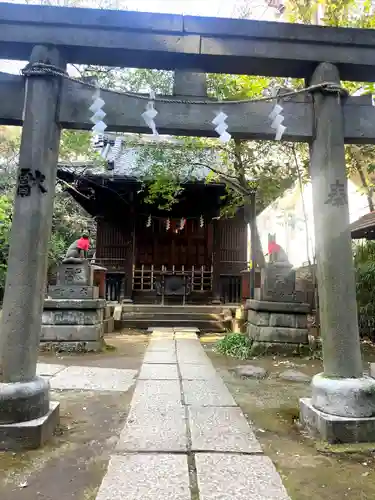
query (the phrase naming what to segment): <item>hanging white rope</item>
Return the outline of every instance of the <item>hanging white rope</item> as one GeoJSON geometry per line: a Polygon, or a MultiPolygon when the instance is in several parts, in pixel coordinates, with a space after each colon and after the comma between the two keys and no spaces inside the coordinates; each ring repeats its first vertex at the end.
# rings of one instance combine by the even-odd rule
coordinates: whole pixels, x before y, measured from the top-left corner
{"type": "Polygon", "coordinates": [[[282,114],[283,108],[280,104],[276,103],[273,109],[269,115],[269,119],[272,121],[271,126],[276,131],[275,140],[279,141],[281,140],[286,129],[287,128],[283,125],[284,117],[282,114]]]}
{"type": "Polygon", "coordinates": [[[156,128],[155,119],[159,112],[155,109],[154,105],[155,97],[155,92],[151,90],[150,95],[150,100],[147,104],[146,109],[146,111],[141,115],[148,127],[152,130],[153,136],[158,137],[159,135],[156,128]]]}
{"type": "Polygon", "coordinates": [[[94,125],[92,128],[92,131],[97,134],[103,134],[107,126],[103,120],[106,114],[102,109],[106,102],[100,97],[100,89],[101,88],[97,87],[93,95],[93,104],[88,109],[93,113],[94,113],[90,120],[94,125]]]}
{"type": "Polygon", "coordinates": [[[119,157],[121,153],[122,149],[122,138],[123,137],[119,136],[115,138],[115,140],[114,145],[111,150],[108,159],[108,161],[115,162],[119,157]]]}
{"type": "Polygon", "coordinates": [[[226,121],[228,117],[225,113],[221,112],[219,112],[212,121],[213,125],[215,125],[215,130],[218,134],[221,142],[226,143],[231,139],[231,135],[227,132],[228,126],[226,122],[226,121]]]}

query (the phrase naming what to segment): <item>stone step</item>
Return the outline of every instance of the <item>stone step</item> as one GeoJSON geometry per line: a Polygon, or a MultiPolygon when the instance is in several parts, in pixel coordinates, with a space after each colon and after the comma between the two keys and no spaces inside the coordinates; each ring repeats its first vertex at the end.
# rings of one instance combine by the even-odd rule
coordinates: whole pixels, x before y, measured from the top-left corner
{"type": "Polygon", "coordinates": [[[225,329],[220,321],[215,321],[207,319],[198,319],[184,318],[180,317],[177,322],[176,319],[168,319],[165,317],[146,319],[140,317],[138,318],[121,319],[121,328],[129,328],[146,330],[150,327],[162,327],[166,328],[171,327],[197,327],[201,332],[224,333],[225,329]]]}
{"type": "Polygon", "coordinates": [[[123,312],[121,318],[123,320],[136,320],[141,319],[150,321],[163,319],[171,321],[175,321],[177,324],[180,320],[203,321],[221,321],[221,316],[217,314],[198,313],[194,313],[182,311],[178,312],[178,311],[169,312],[161,311],[156,311],[154,312],[123,312]]]}
{"type": "Polygon", "coordinates": [[[180,312],[186,313],[209,314],[220,314],[229,307],[218,305],[193,305],[189,304],[185,306],[181,304],[177,305],[165,305],[155,304],[151,305],[147,304],[141,305],[131,304],[122,305],[123,313],[133,312],[134,313],[157,313],[161,312],[165,313],[180,312]]]}

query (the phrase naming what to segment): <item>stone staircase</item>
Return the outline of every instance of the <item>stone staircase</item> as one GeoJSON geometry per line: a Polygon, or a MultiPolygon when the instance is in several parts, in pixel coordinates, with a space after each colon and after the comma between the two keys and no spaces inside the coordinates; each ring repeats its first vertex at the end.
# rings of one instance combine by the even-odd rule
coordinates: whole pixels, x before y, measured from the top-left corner
{"type": "Polygon", "coordinates": [[[121,325],[122,328],[129,328],[142,329],[146,330],[151,327],[168,327],[172,326],[185,327],[195,327],[202,332],[220,333],[225,332],[224,310],[228,310],[228,307],[209,305],[146,305],[122,304],[121,325]]]}

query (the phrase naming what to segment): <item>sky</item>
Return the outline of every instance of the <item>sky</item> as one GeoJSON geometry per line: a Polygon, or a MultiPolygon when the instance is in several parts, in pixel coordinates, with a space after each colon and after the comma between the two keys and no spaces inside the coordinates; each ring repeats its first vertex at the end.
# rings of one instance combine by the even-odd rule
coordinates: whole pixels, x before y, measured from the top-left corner
{"type": "MultiPolygon", "coordinates": [[[[120,9],[133,10],[147,12],[180,14],[215,17],[239,17],[241,10],[246,5],[251,5],[251,18],[262,20],[274,20],[274,13],[273,9],[267,7],[265,0],[112,0],[112,4],[116,4],[116,7],[120,9]]],[[[0,71],[10,73],[18,74],[23,67],[25,66],[26,62],[12,61],[5,61],[0,59],[0,71]]],[[[93,7],[110,2],[109,0],[80,0],[80,6],[93,7]]],[[[49,3],[62,6],[70,4],[69,0],[53,0],[49,3]]],[[[21,4],[27,2],[20,0],[8,0],[8,3],[16,3],[21,4]]],[[[26,3],[33,4],[40,4],[44,1],[30,0],[26,3]]]]}

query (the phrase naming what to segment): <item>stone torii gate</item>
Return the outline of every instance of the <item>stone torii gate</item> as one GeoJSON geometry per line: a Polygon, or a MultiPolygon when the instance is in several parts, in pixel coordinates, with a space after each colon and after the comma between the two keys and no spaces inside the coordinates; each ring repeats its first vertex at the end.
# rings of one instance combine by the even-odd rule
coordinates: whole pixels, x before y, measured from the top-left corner
{"type": "MultiPolygon", "coordinates": [[[[352,261],[344,143],[375,143],[375,110],[370,96],[348,97],[339,94],[340,80],[375,81],[375,31],[331,28],[252,21],[202,18],[155,14],[6,4],[0,3],[0,58],[29,60],[31,64],[44,63],[64,71],[67,63],[80,63],[125,67],[141,67],[175,70],[175,96],[196,96],[171,102],[157,101],[158,115],[156,121],[159,133],[201,136],[217,136],[211,123],[215,112],[221,110],[228,115],[229,130],[232,136],[244,139],[274,139],[274,132],[269,123],[270,102],[208,105],[202,103],[205,72],[215,72],[304,78],[309,85],[330,82],[338,91],[328,92],[326,87],[320,87],[312,93],[299,95],[283,102],[286,132],[283,139],[310,143],[311,163],[324,362],[324,373],[313,378],[311,399],[301,401],[301,416],[304,423],[324,438],[328,436],[343,440],[375,440],[375,380],[363,375],[357,320],[354,272],[352,261]]],[[[50,236],[60,132],[61,128],[89,130],[93,89],[85,84],[54,74],[29,71],[26,77],[0,74],[0,124],[23,126],[6,286],[0,335],[0,449],[12,449],[39,444],[53,429],[58,417],[58,405],[50,402],[48,382],[36,376],[36,369],[45,283],[48,241],[50,236]]],[[[108,131],[149,132],[141,116],[146,101],[129,96],[103,91],[108,131]]]]}

